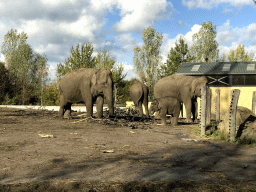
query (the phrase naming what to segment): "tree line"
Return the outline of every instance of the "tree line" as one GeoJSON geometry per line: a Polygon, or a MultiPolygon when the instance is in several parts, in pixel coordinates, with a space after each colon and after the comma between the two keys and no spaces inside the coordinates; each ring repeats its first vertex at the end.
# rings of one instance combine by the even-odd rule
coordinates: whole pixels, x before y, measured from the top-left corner
{"type": "MultiPolygon", "coordinates": [[[[59,105],[58,83],[61,77],[69,71],[83,67],[98,68],[106,68],[112,71],[114,86],[115,103],[125,103],[129,98],[129,89],[131,84],[137,79],[125,80],[126,74],[124,72],[124,67],[122,63],[116,62],[116,59],[107,49],[99,50],[94,57],[94,48],[92,43],[79,43],[75,46],[71,47],[69,56],[65,59],[64,63],[58,63],[56,71],[57,81],[47,84],[48,67],[46,55],[42,55],[33,51],[31,47],[27,42],[28,35],[23,32],[19,33],[16,29],[11,29],[4,37],[4,41],[2,45],[1,50],[5,57],[5,63],[0,63],[0,104],[29,104],[54,105],[59,105]]],[[[218,44],[216,40],[216,27],[210,22],[204,22],[199,31],[192,36],[193,44],[189,49],[188,45],[184,36],[182,36],[175,42],[175,46],[170,49],[166,62],[162,64],[162,58],[161,47],[163,40],[163,35],[156,31],[151,27],[146,28],[142,34],[143,46],[136,46],[133,50],[134,54],[133,59],[134,70],[140,80],[149,87],[149,96],[151,101],[153,98],[153,88],[158,79],[176,73],[179,68],[181,63],[186,62],[199,62],[250,61],[255,60],[254,54],[245,52],[244,45],[240,45],[235,49],[230,51],[228,55],[223,54],[221,58],[219,54],[218,44]]]]}

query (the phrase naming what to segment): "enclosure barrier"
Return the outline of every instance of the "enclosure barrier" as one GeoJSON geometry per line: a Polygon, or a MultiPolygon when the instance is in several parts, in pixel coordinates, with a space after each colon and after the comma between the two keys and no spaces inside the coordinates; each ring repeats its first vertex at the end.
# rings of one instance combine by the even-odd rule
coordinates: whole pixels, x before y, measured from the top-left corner
{"type": "Polygon", "coordinates": [[[216,118],[216,122],[220,122],[220,89],[216,89],[215,92],[215,94],[216,98],[215,96],[216,100],[215,107],[216,118]]]}
{"type": "Polygon", "coordinates": [[[209,125],[211,121],[211,101],[212,95],[212,91],[207,85],[206,90],[206,125],[209,125]]]}
{"type": "Polygon", "coordinates": [[[234,141],[235,140],[236,130],[236,115],[237,105],[240,93],[240,90],[238,89],[234,89],[232,90],[231,91],[231,95],[230,110],[229,127],[229,131],[230,141],[234,141]]]}
{"type": "Polygon", "coordinates": [[[255,109],[256,95],[256,91],[253,92],[252,105],[252,111],[255,115],[255,109]]]}
{"type": "Polygon", "coordinates": [[[201,92],[201,106],[200,119],[200,123],[201,135],[205,135],[206,119],[206,107],[207,103],[206,105],[207,101],[206,102],[207,98],[206,100],[207,96],[206,98],[207,90],[207,86],[203,86],[205,87],[202,87],[201,92]]]}

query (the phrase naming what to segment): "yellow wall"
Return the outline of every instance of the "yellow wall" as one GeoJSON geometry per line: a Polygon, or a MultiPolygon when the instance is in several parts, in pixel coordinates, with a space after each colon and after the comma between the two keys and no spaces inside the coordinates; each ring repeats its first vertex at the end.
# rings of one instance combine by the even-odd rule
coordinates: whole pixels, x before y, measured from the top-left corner
{"type": "Polygon", "coordinates": [[[231,96],[231,90],[234,89],[239,89],[240,91],[239,99],[238,102],[238,106],[242,106],[252,110],[252,102],[253,92],[256,91],[256,87],[211,87],[212,93],[212,110],[211,108],[212,113],[215,113],[215,99],[216,97],[215,90],[219,88],[220,90],[220,111],[221,113],[225,113],[229,111],[230,102],[231,96]]]}

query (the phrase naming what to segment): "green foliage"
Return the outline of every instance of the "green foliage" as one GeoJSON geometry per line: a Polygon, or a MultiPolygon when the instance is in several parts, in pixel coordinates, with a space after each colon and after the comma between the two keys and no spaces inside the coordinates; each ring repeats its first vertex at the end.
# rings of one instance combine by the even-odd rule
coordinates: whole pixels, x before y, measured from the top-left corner
{"type": "Polygon", "coordinates": [[[11,98],[9,97],[9,93],[7,93],[4,98],[4,99],[1,104],[4,105],[15,105],[17,102],[17,97],[16,96],[11,98]]]}
{"type": "Polygon", "coordinates": [[[68,72],[74,69],[83,68],[81,67],[95,68],[96,66],[96,58],[92,55],[93,53],[93,45],[90,43],[83,43],[80,47],[80,44],[78,43],[75,50],[72,45],[70,52],[71,55],[66,59],[65,58],[64,64],[59,63],[57,66],[57,77],[59,78],[64,75],[68,72]]]}
{"type": "Polygon", "coordinates": [[[112,70],[115,65],[116,61],[116,60],[107,49],[103,49],[105,50],[100,50],[97,55],[96,60],[96,65],[95,67],[99,69],[104,68],[112,70]]]}
{"type": "Polygon", "coordinates": [[[158,33],[155,33],[155,29],[151,28],[153,27],[149,27],[144,30],[142,34],[142,38],[144,43],[142,47],[135,47],[133,51],[134,51],[133,62],[135,71],[139,77],[141,81],[145,83],[148,86],[149,90],[149,96],[151,100],[153,97],[153,89],[156,82],[159,78],[159,71],[161,64],[161,59],[160,48],[162,44],[163,35],[158,33]]]}
{"type": "Polygon", "coordinates": [[[234,50],[230,50],[230,52],[228,56],[228,60],[231,62],[238,62],[245,61],[243,62],[253,61],[255,59],[253,54],[252,53],[250,54],[245,52],[244,48],[244,44],[240,45],[238,45],[238,47],[234,50]]]}
{"type": "Polygon", "coordinates": [[[6,64],[8,70],[10,74],[11,79],[11,83],[13,86],[14,91],[14,95],[18,98],[18,104],[26,104],[33,98],[40,98],[42,93],[42,89],[45,84],[48,69],[46,64],[47,60],[46,56],[38,54],[33,52],[32,48],[28,45],[26,41],[28,36],[23,32],[19,34],[17,30],[11,29],[4,37],[4,41],[2,45],[1,49],[5,56],[6,64]]]}
{"type": "Polygon", "coordinates": [[[161,76],[166,76],[174,74],[177,72],[182,62],[188,62],[192,59],[191,58],[189,54],[188,46],[183,36],[180,36],[179,40],[175,42],[175,47],[173,48],[171,48],[170,52],[168,55],[166,64],[163,64],[161,67],[161,76]]]}
{"type": "Polygon", "coordinates": [[[43,104],[47,106],[54,106],[59,105],[59,96],[58,85],[55,83],[51,83],[46,86],[46,87],[43,91],[43,104]]]}
{"type": "Polygon", "coordinates": [[[199,31],[199,32],[194,34],[192,37],[193,42],[194,42],[190,50],[190,53],[193,58],[192,62],[207,62],[216,61],[218,58],[219,49],[218,48],[218,44],[216,40],[215,40],[217,32],[216,31],[216,26],[214,25],[209,21],[207,23],[203,22],[202,26],[199,31]]]}
{"type": "Polygon", "coordinates": [[[5,96],[9,93],[8,98],[9,100],[10,94],[11,92],[12,94],[12,86],[11,84],[9,71],[6,69],[4,63],[0,62],[0,103],[4,102],[6,98],[5,96]]]}
{"type": "Polygon", "coordinates": [[[118,63],[117,66],[116,64],[112,70],[112,74],[114,85],[114,90],[115,100],[114,98],[115,103],[124,103],[125,101],[125,95],[124,90],[125,82],[124,78],[126,77],[127,73],[125,74],[123,74],[124,68],[122,63],[118,63]]]}

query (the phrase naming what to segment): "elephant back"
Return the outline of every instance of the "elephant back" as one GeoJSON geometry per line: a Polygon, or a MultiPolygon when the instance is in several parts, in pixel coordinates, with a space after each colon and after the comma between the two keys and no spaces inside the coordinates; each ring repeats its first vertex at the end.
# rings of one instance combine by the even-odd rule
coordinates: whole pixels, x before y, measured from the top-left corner
{"type": "Polygon", "coordinates": [[[142,99],[143,95],[144,91],[143,93],[143,87],[144,85],[146,89],[147,88],[144,84],[139,81],[135,81],[130,88],[130,96],[133,101],[136,104],[134,105],[138,105],[139,100],[142,99]]]}
{"type": "Polygon", "coordinates": [[[184,79],[185,75],[169,75],[171,76],[167,76],[159,80],[158,81],[154,87],[154,94],[155,98],[172,97],[178,98],[180,93],[181,88],[184,84],[185,83],[186,85],[186,82],[182,82],[182,79],[184,79]]]}

